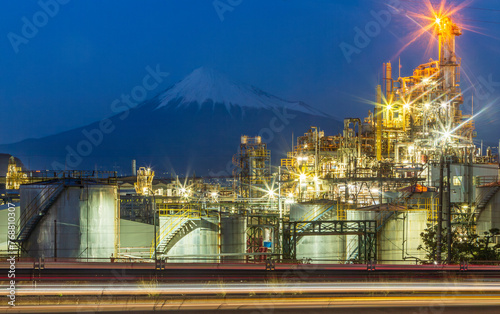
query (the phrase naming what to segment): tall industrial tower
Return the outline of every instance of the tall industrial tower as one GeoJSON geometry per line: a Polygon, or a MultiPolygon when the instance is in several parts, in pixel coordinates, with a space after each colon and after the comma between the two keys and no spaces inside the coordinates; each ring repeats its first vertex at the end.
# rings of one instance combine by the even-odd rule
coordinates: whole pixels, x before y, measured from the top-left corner
{"type": "Polygon", "coordinates": [[[388,158],[396,161],[407,160],[414,162],[433,160],[438,161],[444,149],[448,155],[452,155],[459,160],[464,161],[473,149],[474,124],[470,116],[463,115],[460,106],[463,102],[460,86],[460,59],[456,57],[455,37],[461,35],[461,29],[448,17],[438,17],[435,21],[435,33],[438,37],[439,47],[439,61],[432,60],[415,68],[412,76],[395,79],[392,76],[392,66],[390,62],[384,64],[384,87],[377,87],[377,99],[376,118],[374,122],[376,129],[376,156],[378,160],[388,158]]]}

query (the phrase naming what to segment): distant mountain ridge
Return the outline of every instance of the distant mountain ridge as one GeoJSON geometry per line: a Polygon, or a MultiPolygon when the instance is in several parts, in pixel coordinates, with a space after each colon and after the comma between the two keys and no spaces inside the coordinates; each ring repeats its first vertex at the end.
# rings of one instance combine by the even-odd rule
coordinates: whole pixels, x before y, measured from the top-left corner
{"type": "Polygon", "coordinates": [[[157,174],[172,173],[185,174],[195,172],[201,175],[231,175],[231,158],[238,151],[241,135],[255,136],[260,135],[272,151],[273,161],[275,165],[291,148],[292,134],[299,136],[308,131],[311,126],[318,126],[329,134],[335,134],[341,131],[343,124],[330,116],[299,101],[288,101],[267,93],[255,87],[233,82],[214,70],[206,68],[200,68],[195,70],[183,80],[134,108],[127,115],[119,113],[112,117],[86,126],[38,139],[31,139],[12,144],[0,145],[0,151],[17,156],[30,165],[32,169],[41,169],[116,170],[123,174],[129,174],[131,160],[136,158],[138,167],[145,165],[150,166],[157,170],[157,174]],[[103,131],[103,121],[107,123],[107,129],[103,131]]]}
{"type": "Polygon", "coordinates": [[[190,75],[161,94],[157,97],[159,102],[157,109],[164,107],[176,108],[177,109],[196,102],[200,107],[208,102],[220,104],[223,104],[229,112],[232,106],[244,108],[261,109],[277,109],[286,107],[289,110],[293,110],[310,114],[327,117],[326,114],[309,106],[302,102],[297,102],[287,101],[267,93],[253,86],[234,83],[221,74],[210,68],[202,67],[193,71],[190,75]]]}

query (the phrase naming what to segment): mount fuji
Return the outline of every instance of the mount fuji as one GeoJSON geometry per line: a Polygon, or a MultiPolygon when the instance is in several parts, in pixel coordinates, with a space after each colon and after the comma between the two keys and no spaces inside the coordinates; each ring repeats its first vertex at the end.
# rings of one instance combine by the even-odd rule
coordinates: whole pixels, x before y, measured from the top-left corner
{"type": "Polygon", "coordinates": [[[235,83],[216,71],[203,67],[195,70],[181,81],[152,98],[133,108],[89,125],[38,139],[30,139],[11,144],[0,145],[0,152],[10,154],[20,158],[30,169],[117,170],[121,175],[130,174],[131,159],[137,159],[137,166],[148,166],[156,170],[157,175],[176,173],[180,175],[192,174],[214,176],[230,176],[232,171],[231,157],[238,152],[241,135],[255,136],[260,135],[271,151],[274,165],[291,149],[292,136],[299,136],[308,131],[311,126],[318,126],[328,134],[337,134],[342,128],[343,124],[334,118],[299,101],[288,101],[272,95],[252,86],[235,83]]]}

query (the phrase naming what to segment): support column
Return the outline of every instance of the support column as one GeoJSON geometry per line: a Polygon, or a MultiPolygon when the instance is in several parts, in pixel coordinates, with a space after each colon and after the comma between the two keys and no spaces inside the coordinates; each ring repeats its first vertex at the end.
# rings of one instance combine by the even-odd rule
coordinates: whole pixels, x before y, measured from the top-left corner
{"type": "Polygon", "coordinates": [[[452,208],[451,203],[451,175],[450,177],[451,171],[451,163],[450,156],[447,160],[447,225],[447,252],[448,250],[447,259],[447,264],[451,264],[451,249],[452,239],[451,220],[452,222],[451,212],[452,208]]]}
{"type": "Polygon", "coordinates": [[[436,255],[436,262],[441,265],[441,253],[442,235],[442,231],[443,209],[443,201],[444,199],[443,194],[444,184],[443,180],[444,168],[444,157],[445,156],[441,155],[440,160],[439,184],[439,202],[437,222],[437,232],[436,255]]]}

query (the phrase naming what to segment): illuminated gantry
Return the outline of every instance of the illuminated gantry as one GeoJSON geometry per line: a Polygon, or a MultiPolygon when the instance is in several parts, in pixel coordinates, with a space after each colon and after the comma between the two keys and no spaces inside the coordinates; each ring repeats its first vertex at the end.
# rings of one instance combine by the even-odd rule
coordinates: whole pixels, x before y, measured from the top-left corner
{"type": "Polygon", "coordinates": [[[6,189],[19,189],[20,185],[27,182],[27,174],[22,172],[22,167],[18,166],[17,165],[14,157],[12,155],[9,159],[9,161],[8,168],[6,176],[6,189]]]}
{"type": "Polygon", "coordinates": [[[455,50],[455,37],[461,35],[461,29],[447,16],[437,16],[433,22],[439,45],[439,61],[432,60],[415,68],[412,76],[393,79],[392,74],[392,66],[390,62],[384,64],[384,87],[377,87],[377,100],[375,125],[376,129],[376,154],[378,161],[387,158],[398,161],[404,158],[414,162],[437,158],[443,149],[447,149],[447,154],[454,155],[458,157],[466,155],[473,148],[474,124],[471,116],[463,115],[460,109],[463,99],[459,85],[460,81],[460,59],[457,58],[455,50]]]}
{"type": "Polygon", "coordinates": [[[239,186],[239,191],[238,191],[242,198],[249,199],[258,199],[267,196],[270,179],[270,152],[267,148],[267,144],[263,143],[260,136],[253,137],[245,136],[241,136],[241,141],[239,153],[233,157],[233,162],[237,167],[235,170],[234,175],[238,178],[239,186]]]}
{"type": "Polygon", "coordinates": [[[153,170],[150,168],[140,167],[140,168],[137,172],[137,181],[138,182],[134,183],[135,190],[138,195],[142,195],[147,196],[153,194],[152,186],[153,180],[155,174],[153,170]]]}

